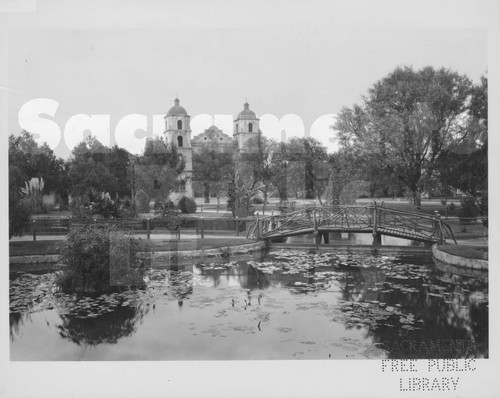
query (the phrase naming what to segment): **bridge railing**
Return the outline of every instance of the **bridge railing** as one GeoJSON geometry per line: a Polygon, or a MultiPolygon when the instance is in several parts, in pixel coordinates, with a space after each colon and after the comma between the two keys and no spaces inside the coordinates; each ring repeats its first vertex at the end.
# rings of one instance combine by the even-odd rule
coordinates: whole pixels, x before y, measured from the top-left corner
{"type": "Polygon", "coordinates": [[[286,214],[263,217],[258,216],[249,227],[247,231],[247,238],[264,238],[272,236],[285,236],[293,234],[307,233],[320,230],[330,229],[365,232],[371,231],[374,235],[378,233],[409,238],[417,240],[442,243],[447,238],[452,239],[456,243],[452,230],[441,218],[438,213],[434,216],[419,212],[412,212],[375,205],[363,206],[336,206],[308,208],[286,214]]]}

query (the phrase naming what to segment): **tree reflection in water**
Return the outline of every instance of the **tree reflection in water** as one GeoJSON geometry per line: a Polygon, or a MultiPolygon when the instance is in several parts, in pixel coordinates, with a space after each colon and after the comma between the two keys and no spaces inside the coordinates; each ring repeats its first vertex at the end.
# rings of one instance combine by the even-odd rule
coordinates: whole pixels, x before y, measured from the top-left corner
{"type": "Polygon", "coordinates": [[[183,301],[193,294],[193,273],[189,271],[180,271],[175,268],[168,270],[166,277],[166,281],[167,291],[168,295],[174,298],[178,303],[180,309],[183,305],[183,301]]]}
{"type": "MultiPolygon", "coordinates": [[[[399,312],[413,315],[415,322],[412,326],[404,325],[399,315],[390,316],[382,322],[372,324],[367,328],[366,337],[372,337],[374,342],[385,349],[389,358],[443,358],[488,357],[488,328],[487,289],[484,281],[441,272],[436,270],[420,279],[400,279],[385,277],[379,273],[373,273],[366,269],[348,272],[341,278],[343,282],[343,299],[347,302],[367,302],[384,303],[388,306],[397,306],[399,312]],[[367,277],[379,274],[373,278],[367,277]]],[[[354,328],[352,324],[346,328],[354,328]]]]}
{"type": "Polygon", "coordinates": [[[10,312],[9,315],[9,327],[10,337],[11,341],[14,341],[15,336],[19,334],[26,320],[30,320],[31,318],[31,313],[29,312],[10,312]]]}
{"type": "Polygon", "coordinates": [[[235,285],[247,289],[255,290],[256,289],[265,289],[270,285],[270,281],[268,280],[268,276],[246,263],[238,263],[224,262],[219,264],[213,263],[208,265],[204,264],[198,264],[195,268],[195,272],[201,276],[206,283],[212,287],[222,287],[228,285],[235,285]]]}
{"type": "Polygon", "coordinates": [[[272,286],[287,287],[292,294],[308,294],[330,289],[340,291],[340,306],[333,309],[335,319],[342,321],[347,329],[366,329],[365,337],[370,339],[381,348],[385,349],[389,358],[443,358],[488,357],[488,314],[487,301],[488,291],[487,280],[442,271],[432,266],[426,258],[412,256],[378,257],[358,255],[339,257],[328,263],[316,255],[316,260],[302,256],[298,261],[291,256],[283,262],[271,262],[277,269],[270,273],[263,273],[264,268],[254,270],[272,286]],[[283,272],[283,268],[288,271],[295,268],[295,272],[283,272]]]}
{"type": "MultiPolygon", "coordinates": [[[[214,294],[204,290],[216,287],[219,291],[231,286],[224,294],[224,303],[231,307],[231,315],[241,315],[232,298],[233,293],[244,295],[246,314],[260,303],[262,292],[252,295],[253,291],[272,287],[267,297],[274,299],[272,292],[292,306],[309,303],[308,309],[322,302],[319,313],[330,321],[351,329],[385,351],[388,358],[451,358],[488,356],[488,281],[437,269],[426,259],[420,260],[382,256],[330,254],[313,254],[285,252],[258,262],[226,262],[183,266],[172,264],[168,268],[153,268],[145,271],[147,287],[89,298],[60,294],[51,290],[53,276],[20,276],[11,282],[10,336],[13,341],[32,312],[48,310],[57,311],[61,320],[56,327],[60,336],[79,345],[115,344],[121,339],[134,333],[156,300],[166,300],[175,306],[175,302],[188,315],[190,309],[186,302],[193,294],[196,301],[200,294],[214,294]],[[285,288],[291,295],[281,293],[285,288]],[[328,295],[320,296],[324,290],[328,295]],[[199,290],[197,297],[195,287],[199,290]]],[[[261,323],[256,321],[255,325],[260,331],[261,323]]],[[[331,333],[326,327],[325,334],[331,333]]]]}
{"type": "Polygon", "coordinates": [[[68,314],[60,316],[62,324],[56,326],[61,337],[68,339],[78,345],[86,345],[95,346],[103,343],[110,344],[116,344],[120,338],[129,336],[136,331],[137,327],[149,310],[149,306],[137,305],[132,306],[120,306],[109,312],[96,317],[84,317],[68,314]]]}

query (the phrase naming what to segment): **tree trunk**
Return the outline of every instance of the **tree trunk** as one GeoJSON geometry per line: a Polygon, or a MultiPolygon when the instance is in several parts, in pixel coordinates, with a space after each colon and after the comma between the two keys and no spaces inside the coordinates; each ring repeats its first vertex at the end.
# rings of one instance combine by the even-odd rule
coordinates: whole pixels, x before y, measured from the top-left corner
{"type": "Polygon", "coordinates": [[[210,184],[208,182],[204,182],[204,203],[210,203],[210,184]]]}
{"type": "Polygon", "coordinates": [[[413,200],[414,208],[417,210],[421,210],[421,192],[418,190],[413,192],[413,200]]]}

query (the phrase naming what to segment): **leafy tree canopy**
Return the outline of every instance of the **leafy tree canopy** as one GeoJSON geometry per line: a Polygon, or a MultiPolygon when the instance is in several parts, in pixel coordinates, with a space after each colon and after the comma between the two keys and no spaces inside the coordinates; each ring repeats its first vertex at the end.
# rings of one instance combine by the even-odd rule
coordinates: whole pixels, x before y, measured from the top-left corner
{"type": "Polygon", "coordinates": [[[210,192],[211,188],[221,190],[223,189],[222,184],[229,178],[229,174],[234,171],[234,164],[233,155],[229,153],[221,153],[204,147],[200,153],[193,153],[193,180],[199,182],[203,185],[203,188],[205,203],[209,203],[210,192]]]}
{"type": "Polygon", "coordinates": [[[23,131],[21,135],[16,136],[12,135],[9,136],[9,167],[15,167],[17,171],[11,176],[16,179],[11,183],[20,188],[24,183],[32,178],[43,178],[45,184],[43,193],[47,194],[52,191],[56,191],[60,192],[65,189],[64,180],[65,173],[64,162],[61,158],[57,158],[50,147],[45,142],[42,146],[37,143],[29,132],[23,131]]]}
{"type": "Polygon", "coordinates": [[[438,69],[427,67],[417,71],[410,67],[398,67],[387,76],[375,83],[361,103],[341,110],[334,128],[338,131],[343,148],[366,160],[371,160],[373,168],[383,175],[390,173],[397,177],[411,193],[416,207],[420,207],[421,193],[425,190],[435,171],[437,159],[443,151],[457,148],[466,141],[475,142],[470,135],[479,133],[470,128],[469,104],[473,90],[472,82],[465,76],[444,68],[438,69]]]}
{"type": "Polygon", "coordinates": [[[71,193],[75,196],[81,196],[89,189],[94,189],[101,192],[109,192],[113,197],[117,195],[120,196],[130,195],[130,179],[128,174],[130,154],[125,150],[115,145],[111,148],[106,147],[94,137],[90,136],[84,140],[73,149],[69,164],[68,176],[71,189],[71,193]]]}

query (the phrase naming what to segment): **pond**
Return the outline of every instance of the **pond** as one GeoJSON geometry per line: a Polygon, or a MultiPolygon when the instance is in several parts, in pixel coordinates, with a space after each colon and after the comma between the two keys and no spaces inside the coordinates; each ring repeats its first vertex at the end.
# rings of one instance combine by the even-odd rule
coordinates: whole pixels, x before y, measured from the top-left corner
{"type": "Polygon", "coordinates": [[[343,252],[308,253],[304,251],[275,250],[256,259],[244,258],[213,259],[197,264],[171,264],[167,267],[144,270],[145,287],[92,297],[69,295],[58,292],[54,284],[56,272],[10,274],[10,332],[12,360],[181,360],[310,359],[435,358],[488,357],[488,277],[460,275],[438,269],[428,254],[411,255],[399,253],[379,255],[343,252]]]}

